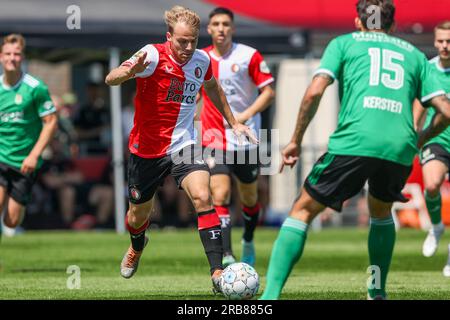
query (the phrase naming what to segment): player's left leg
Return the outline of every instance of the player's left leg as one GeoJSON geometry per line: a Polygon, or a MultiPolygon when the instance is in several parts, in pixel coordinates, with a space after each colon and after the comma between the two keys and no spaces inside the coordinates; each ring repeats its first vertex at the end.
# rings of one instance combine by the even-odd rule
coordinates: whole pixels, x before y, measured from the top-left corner
{"type": "Polygon", "coordinates": [[[210,185],[210,174],[207,165],[190,164],[192,165],[184,165],[184,170],[178,167],[178,173],[174,176],[176,180],[181,181],[181,186],[185,191],[190,199],[198,215],[198,229],[200,236],[210,267],[210,272],[213,285],[215,291],[221,291],[219,281],[223,268],[222,262],[223,250],[221,224],[217,213],[213,206],[209,185],[210,185]],[[179,171],[189,171],[183,175],[179,171]]]}
{"type": "Polygon", "coordinates": [[[238,179],[237,185],[239,192],[241,202],[243,206],[242,209],[242,214],[244,221],[244,230],[242,242],[243,247],[242,252],[241,261],[247,263],[252,266],[254,266],[256,258],[254,244],[254,232],[259,220],[260,210],[260,206],[258,202],[258,187],[257,180],[250,183],[244,183],[238,179]]]}

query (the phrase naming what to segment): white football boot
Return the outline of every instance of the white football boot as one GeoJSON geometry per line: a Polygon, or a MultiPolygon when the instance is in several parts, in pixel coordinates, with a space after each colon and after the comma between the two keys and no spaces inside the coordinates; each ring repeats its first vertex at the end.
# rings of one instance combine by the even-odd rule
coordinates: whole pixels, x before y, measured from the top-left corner
{"type": "Polygon", "coordinates": [[[426,257],[430,257],[434,255],[437,250],[439,242],[440,239],[445,230],[445,226],[441,223],[437,225],[433,225],[431,229],[430,229],[426,238],[423,244],[423,255],[426,257]]]}

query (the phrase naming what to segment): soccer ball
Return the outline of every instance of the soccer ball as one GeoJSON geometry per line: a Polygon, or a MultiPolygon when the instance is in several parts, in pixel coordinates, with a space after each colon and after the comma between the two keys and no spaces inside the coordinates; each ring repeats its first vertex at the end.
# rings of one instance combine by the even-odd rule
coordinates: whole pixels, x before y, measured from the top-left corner
{"type": "Polygon", "coordinates": [[[239,262],[238,263],[234,263],[225,268],[222,274],[221,279],[221,288],[224,295],[227,299],[234,300],[248,300],[253,298],[257,294],[259,287],[259,277],[255,269],[251,266],[245,263],[239,262]]]}

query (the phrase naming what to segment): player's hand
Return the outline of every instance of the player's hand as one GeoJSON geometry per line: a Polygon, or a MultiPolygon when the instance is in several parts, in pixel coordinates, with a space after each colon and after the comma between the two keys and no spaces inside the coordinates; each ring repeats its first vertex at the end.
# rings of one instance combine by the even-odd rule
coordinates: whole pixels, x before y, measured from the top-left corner
{"type": "Polygon", "coordinates": [[[144,71],[150,63],[150,61],[146,62],[145,61],[147,54],[147,52],[143,51],[139,51],[141,52],[136,53],[136,61],[130,68],[130,73],[134,75],[138,73],[140,73],[144,71]]]}
{"type": "Polygon", "coordinates": [[[30,174],[34,172],[37,166],[38,160],[38,158],[32,155],[30,155],[26,158],[25,158],[23,162],[20,170],[22,174],[26,175],[30,174]]]}
{"type": "Polygon", "coordinates": [[[297,162],[301,151],[301,148],[297,143],[291,142],[282,150],[282,163],[280,169],[280,174],[283,170],[285,165],[290,167],[293,168],[297,162]]]}
{"type": "Polygon", "coordinates": [[[259,144],[259,140],[257,138],[253,133],[249,127],[240,123],[238,123],[234,126],[233,127],[233,131],[234,133],[238,138],[239,143],[242,144],[242,140],[244,137],[248,137],[249,141],[254,144],[259,144]]]}

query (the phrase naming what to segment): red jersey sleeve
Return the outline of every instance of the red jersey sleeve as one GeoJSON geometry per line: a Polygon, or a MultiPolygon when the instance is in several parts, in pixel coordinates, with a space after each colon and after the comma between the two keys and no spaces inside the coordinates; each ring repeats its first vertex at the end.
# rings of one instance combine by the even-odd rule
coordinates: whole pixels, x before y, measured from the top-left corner
{"type": "Polygon", "coordinates": [[[127,60],[122,63],[121,66],[123,66],[130,67],[136,63],[138,58],[137,58],[139,53],[146,52],[147,54],[145,61],[145,62],[149,62],[149,64],[146,69],[142,72],[135,75],[136,78],[142,77],[141,78],[147,77],[153,74],[159,61],[159,54],[156,48],[152,45],[146,45],[137,52],[131,57],[127,60]]]}
{"type": "Polygon", "coordinates": [[[204,80],[204,81],[208,81],[212,79],[213,75],[211,63],[210,59],[209,62],[208,68],[205,75],[204,80]]]}
{"type": "Polygon", "coordinates": [[[261,54],[256,50],[251,59],[248,70],[250,76],[257,87],[261,88],[273,82],[274,79],[265,61],[261,54]]]}

